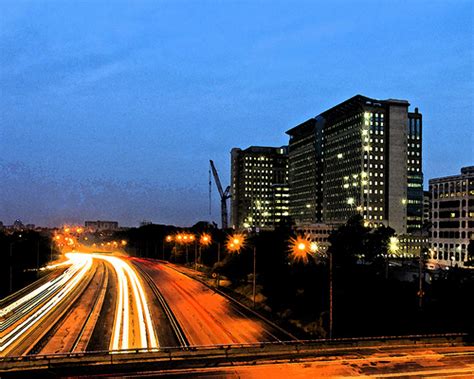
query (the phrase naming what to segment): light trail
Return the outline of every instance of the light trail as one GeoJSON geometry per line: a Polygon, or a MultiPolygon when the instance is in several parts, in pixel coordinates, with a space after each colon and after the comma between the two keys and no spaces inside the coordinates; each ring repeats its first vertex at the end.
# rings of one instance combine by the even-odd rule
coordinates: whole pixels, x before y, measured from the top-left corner
{"type": "MultiPolygon", "coordinates": [[[[81,261],[72,257],[73,258],[59,264],[46,267],[50,268],[68,265],[72,265],[62,275],[46,283],[5,307],[0,310],[0,318],[4,317],[12,312],[18,312],[20,307],[24,304],[29,302],[33,299],[36,299],[39,305],[40,296],[45,297],[54,290],[59,289],[63,285],[80,269],[81,261]]],[[[5,323],[0,326],[4,327],[5,323]]],[[[0,330],[5,330],[0,327],[0,330]]]]}
{"type": "Polygon", "coordinates": [[[144,288],[136,272],[127,261],[121,258],[108,255],[74,252],[66,254],[68,260],[60,265],[70,264],[71,266],[58,277],[44,284],[13,302],[0,310],[0,356],[6,354],[19,346],[27,337],[33,329],[41,327],[41,321],[69,296],[72,292],[85,277],[92,266],[93,259],[100,259],[110,263],[116,273],[118,294],[116,311],[110,345],[110,350],[124,350],[133,348],[148,349],[158,348],[159,346],[144,288]]]}
{"type": "Polygon", "coordinates": [[[70,253],[66,255],[72,262],[72,267],[59,277],[61,279],[51,281],[52,284],[44,286],[43,292],[37,291],[33,291],[34,295],[29,294],[7,307],[9,309],[2,309],[4,315],[11,313],[11,316],[2,322],[2,333],[8,326],[15,326],[7,334],[0,337],[0,356],[10,346],[22,340],[27,332],[36,327],[43,317],[67,297],[85,276],[92,266],[92,257],[87,255],[70,253]],[[27,315],[32,311],[32,315],[27,315]]]}
{"type": "Polygon", "coordinates": [[[112,350],[123,350],[132,348],[151,349],[159,347],[150,312],[146,298],[145,292],[136,272],[129,263],[120,258],[108,255],[92,254],[95,259],[102,259],[110,263],[113,267],[117,275],[118,285],[118,298],[110,348],[112,350]],[[130,315],[131,308],[130,305],[131,297],[134,302],[133,310],[136,311],[136,317],[138,324],[138,330],[133,330],[134,334],[139,332],[139,341],[136,339],[130,342],[130,326],[132,322],[130,315]]]}

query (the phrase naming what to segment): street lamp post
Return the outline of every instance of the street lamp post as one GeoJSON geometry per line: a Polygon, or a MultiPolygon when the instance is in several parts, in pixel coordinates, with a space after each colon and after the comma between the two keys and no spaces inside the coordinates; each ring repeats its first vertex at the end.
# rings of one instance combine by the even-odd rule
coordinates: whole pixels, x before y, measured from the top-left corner
{"type": "MultiPolygon", "coordinates": [[[[227,243],[227,248],[229,251],[239,253],[242,248],[244,247],[245,243],[245,236],[241,234],[237,234],[229,237],[227,243]]],[[[253,249],[253,274],[252,287],[253,309],[256,305],[256,247],[254,244],[253,249]]]]}
{"type": "Polygon", "coordinates": [[[197,242],[195,239],[194,244],[194,270],[197,271],[197,248],[198,250],[197,246],[197,242]]]}
{"type": "Polygon", "coordinates": [[[329,339],[332,339],[333,331],[333,256],[332,252],[328,251],[329,265],[329,339]]]}
{"type": "Polygon", "coordinates": [[[9,253],[10,262],[9,273],[9,293],[12,293],[13,291],[13,242],[11,242],[9,248],[10,246],[9,253]]]}
{"type": "MultiPolygon", "coordinates": [[[[218,243],[218,248],[217,252],[218,264],[220,263],[221,247],[221,245],[219,241],[218,243]]],[[[216,279],[216,287],[219,288],[220,280],[220,274],[218,271],[216,279]]]]}
{"type": "MultiPolygon", "coordinates": [[[[295,239],[291,239],[291,243],[290,248],[292,252],[293,258],[296,260],[301,260],[307,264],[308,259],[308,255],[315,254],[319,248],[316,242],[311,242],[307,239],[302,237],[298,237],[295,239]]],[[[333,333],[333,254],[328,249],[329,273],[329,334],[329,338],[332,339],[333,333]]]]}
{"type": "Polygon", "coordinates": [[[390,237],[389,245],[389,249],[386,253],[385,268],[385,279],[388,280],[389,268],[389,253],[391,253],[394,255],[398,252],[399,248],[399,239],[396,237],[390,237]]]}
{"type": "Polygon", "coordinates": [[[421,249],[419,259],[419,287],[418,294],[419,300],[418,305],[420,310],[422,309],[423,303],[423,298],[424,294],[423,289],[424,273],[423,268],[424,270],[425,255],[426,257],[427,252],[425,249],[421,249]]]}
{"type": "MultiPolygon", "coordinates": [[[[173,236],[169,235],[167,235],[164,240],[165,241],[168,243],[170,243],[174,241],[175,241],[175,237],[174,239],[173,236]]],[[[163,244],[163,260],[165,260],[165,256],[164,241],[163,244]]],[[[171,251],[170,253],[170,259],[171,257],[171,251]]]]}
{"type": "Polygon", "coordinates": [[[206,233],[205,233],[201,235],[199,239],[199,252],[197,260],[195,257],[195,264],[197,270],[197,262],[198,260],[201,265],[202,263],[202,247],[210,245],[212,240],[210,235],[206,233]]]}
{"type": "Polygon", "coordinates": [[[253,308],[255,308],[256,302],[256,248],[254,245],[253,250],[253,308]]]}

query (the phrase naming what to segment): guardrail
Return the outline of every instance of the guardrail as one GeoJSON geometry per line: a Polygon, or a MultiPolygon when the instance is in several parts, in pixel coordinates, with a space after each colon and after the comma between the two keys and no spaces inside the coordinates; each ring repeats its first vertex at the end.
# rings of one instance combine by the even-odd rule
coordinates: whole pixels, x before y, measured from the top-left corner
{"type": "Polygon", "coordinates": [[[268,342],[253,344],[236,344],[212,346],[192,346],[185,348],[174,347],[150,349],[136,349],[117,351],[103,351],[14,357],[0,358],[0,377],[18,377],[49,376],[94,375],[119,373],[120,374],[142,372],[165,372],[169,370],[191,370],[209,367],[226,367],[232,365],[264,364],[287,362],[309,359],[332,359],[332,357],[345,355],[351,357],[385,352],[409,355],[414,354],[415,349],[429,349],[453,347],[461,350],[453,350],[450,354],[461,354],[465,358],[469,355],[474,356],[474,348],[463,341],[464,333],[446,334],[353,338],[343,338],[339,339],[277,342],[268,342]]]}
{"type": "Polygon", "coordinates": [[[173,355],[180,356],[193,355],[192,353],[199,353],[210,354],[213,352],[223,352],[252,350],[270,350],[274,349],[279,350],[293,351],[314,350],[320,348],[332,348],[384,346],[399,346],[445,344],[463,343],[467,333],[447,333],[445,334],[427,334],[421,335],[387,336],[344,338],[325,339],[280,341],[240,344],[204,345],[200,345],[181,347],[140,348],[121,350],[108,350],[62,353],[39,355],[31,355],[4,357],[0,357],[0,370],[2,363],[11,362],[32,362],[44,360],[49,360],[65,358],[79,358],[109,356],[112,362],[114,357],[137,355],[151,353],[157,355],[165,355],[171,359],[173,355]]]}

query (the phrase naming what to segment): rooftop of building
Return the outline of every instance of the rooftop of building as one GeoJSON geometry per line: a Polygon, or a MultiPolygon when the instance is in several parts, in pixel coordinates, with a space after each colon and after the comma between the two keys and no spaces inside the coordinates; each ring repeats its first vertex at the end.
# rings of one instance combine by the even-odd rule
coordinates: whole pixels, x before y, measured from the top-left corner
{"type": "Polygon", "coordinates": [[[442,182],[454,180],[458,180],[467,177],[474,177],[474,166],[467,166],[460,169],[461,174],[448,176],[434,178],[430,179],[429,182],[430,184],[438,182],[442,182]]]}
{"type": "Polygon", "coordinates": [[[288,152],[288,147],[289,146],[286,145],[278,147],[264,146],[249,146],[248,148],[244,149],[237,148],[233,148],[232,151],[236,151],[246,153],[253,153],[260,154],[264,153],[271,154],[287,154],[288,152]]]}
{"type": "MultiPolygon", "coordinates": [[[[285,134],[293,135],[298,132],[303,128],[313,127],[318,118],[323,118],[336,117],[345,114],[349,111],[367,106],[381,107],[388,105],[397,105],[409,107],[410,103],[406,100],[392,99],[381,100],[368,97],[358,94],[334,106],[314,117],[309,119],[298,125],[288,130],[285,134]]],[[[418,113],[418,108],[416,108],[414,113],[418,113]]]]}

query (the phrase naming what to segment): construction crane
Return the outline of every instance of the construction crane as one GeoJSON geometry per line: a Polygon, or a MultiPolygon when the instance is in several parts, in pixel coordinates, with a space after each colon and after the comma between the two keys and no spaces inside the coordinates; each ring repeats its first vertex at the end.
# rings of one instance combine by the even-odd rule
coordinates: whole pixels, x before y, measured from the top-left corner
{"type": "MultiPolygon", "coordinates": [[[[227,199],[231,198],[230,191],[230,186],[227,186],[225,190],[223,190],[219,177],[218,173],[212,160],[210,160],[210,165],[214,179],[216,185],[221,199],[221,221],[222,229],[228,229],[228,220],[227,203],[227,199]]],[[[211,194],[211,181],[209,181],[209,190],[211,194]]]]}

